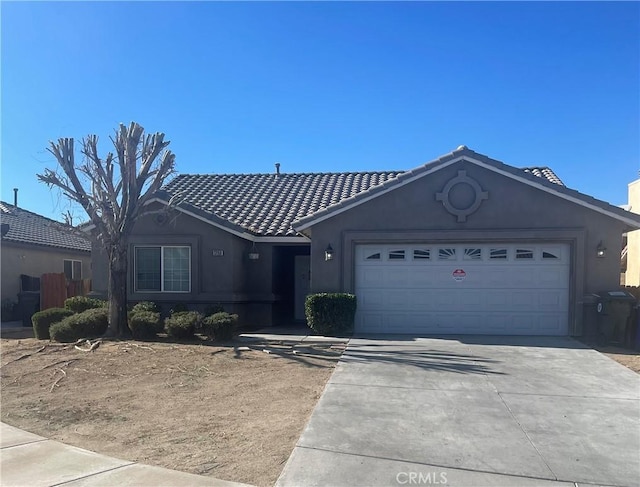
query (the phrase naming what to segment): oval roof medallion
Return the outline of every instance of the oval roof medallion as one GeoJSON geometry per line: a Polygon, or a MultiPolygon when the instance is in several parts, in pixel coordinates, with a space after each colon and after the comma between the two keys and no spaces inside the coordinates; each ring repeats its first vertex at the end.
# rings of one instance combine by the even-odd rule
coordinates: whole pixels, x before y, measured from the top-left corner
{"type": "Polygon", "coordinates": [[[451,214],[456,216],[458,222],[465,222],[468,216],[475,212],[480,206],[483,200],[488,199],[488,192],[482,190],[478,182],[467,175],[465,170],[459,170],[457,176],[448,181],[441,192],[436,193],[436,200],[441,201],[446,210],[451,214]],[[471,196],[471,198],[465,198],[465,194],[471,196]]]}

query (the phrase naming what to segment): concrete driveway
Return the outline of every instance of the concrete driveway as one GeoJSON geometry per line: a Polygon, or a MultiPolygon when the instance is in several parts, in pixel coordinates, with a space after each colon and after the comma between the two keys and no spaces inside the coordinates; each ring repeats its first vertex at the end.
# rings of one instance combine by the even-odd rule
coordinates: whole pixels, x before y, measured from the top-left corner
{"type": "Polygon", "coordinates": [[[389,337],[369,339],[352,339],[314,411],[277,484],[283,486],[485,485],[561,485],[590,484],[627,486],[638,485],[640,477],[640,375],[572,339],[560,337],[457,337],[421,339],[389,337]]]}

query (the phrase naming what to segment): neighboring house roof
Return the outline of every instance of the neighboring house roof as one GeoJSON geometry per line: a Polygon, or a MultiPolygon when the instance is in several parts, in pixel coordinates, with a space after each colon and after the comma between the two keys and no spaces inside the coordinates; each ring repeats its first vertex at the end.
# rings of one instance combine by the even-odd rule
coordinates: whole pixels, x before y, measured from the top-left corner
{"type": "MultiPolygon", "coordinates": [[[[158,199],[166,203],[172,198],[179,201],[178,209],[249,239],[265,237],[295,237],[298,232],[325,218],[443,168],[463,157],[495,171],[556,194],[567,195],[596,207],[609,209],[611,205],[566,188],[558,176],[548,167],[530,167],[519,169],[488,158],[463,147],[432,162],[408,171],[321,173],[239,174],[179,175],[157,193],[158,199]]],[[[618,217],[624,214],[624,210],[616,209],[618,217]]]]}
{"type": "Polygon", "coordinates": [[[78,234],[69,226],[4,202],[0,202],[0,222],[3,228],[1,241],[31,244],[77,251],[90,252],[91,248],[90,240],[78,234]]]}

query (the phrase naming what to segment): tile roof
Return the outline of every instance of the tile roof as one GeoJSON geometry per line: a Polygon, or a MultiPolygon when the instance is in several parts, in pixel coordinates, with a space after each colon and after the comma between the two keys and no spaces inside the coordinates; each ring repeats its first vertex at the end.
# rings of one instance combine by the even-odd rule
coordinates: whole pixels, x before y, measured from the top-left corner
{"type": "Polygon", "coordinates": [[[2,241],[16,242],[81,251],[91,252],[90,240],[74,233],[71,228],[61,223],[4,202],[0,202],[0,224],[9,226],[7,233],[2,236],[2,241]]]}
{"type": "MultiPolygon", "coordinates": [[[[159,194],[165,200],[180,194],[181,207],[186,207],[200,216],[241,232],[248,232],[258,236],[296,236],[296,231],[291,227],[294,221],[307,217],[325,209],[394,183],[398,177],[412,171],[383,171],[377,172],[314,173],[242,174],[179,175],[164,187],[159,194]]],[[[524,171],[557,184],[563,184],[550,168],[540,168],[528,168],[524,171]]]]}
{"type": "Polygon", "coordinates": [[[523,171],[545,179],[551,182],[559,185],[564,186],[564,183],[560,179],[553,171],[551,168],[545,166],[543,167],[532,167],[522,168],[523,171]]]}
{"type": "Polygon", "coordinates": [[[249,174],[179,175],[163,188],[168,197],[180,194],[180,200],[190,206],[218,219],[227,221],[241,229],[260,236],[295,236],[296,232],[291,227],[292,222],[397,177],[402,171],[386,171],[382,172],[310,173],[249,174]]]}

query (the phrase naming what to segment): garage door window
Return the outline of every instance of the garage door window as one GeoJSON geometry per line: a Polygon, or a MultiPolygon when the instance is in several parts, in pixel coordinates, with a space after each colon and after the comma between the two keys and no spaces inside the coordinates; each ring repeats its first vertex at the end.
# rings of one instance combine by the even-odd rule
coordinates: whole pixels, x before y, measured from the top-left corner
{"type": "Polygon", "coordinates": [[[439,250],[438,259],[441,260],[456,260],[456,249],[454,248],[440,248],[439,250]]]}
{"type": "Polygon", "coordinates": [[[413,252],[413,259],[416,260],[429,260],[430,258],[430,250],[428,249],[414,249],[413,252]]]}
{"type": "Polygon", "coordinates": [[[365,260],[380,260],[381,258],[381,253],[379,252],[374,252],[376,253],[371,253],[365,257],[365,260]]]}
{"type": "Polygon", "coordinates": [[[480,248],[466,248],[465,247],[464,252],[463,260],[481,260],[482,258],[482,252],[480,248]]]}
{"type": "Polygon", "coordinates": [[[557,253],[550,251],[543,251],[542,254],[542,258],[546,260],[549,259],[558,259],[559,257],[557,254],[557,253]]]}
{"type": "Polygon", "coordinates": [[[516,259],[520,260],[523,259],[532,259],[534,258],[534,254],[533,250],[529,249],[516,249],[516,259]]]}
{"type": "Polygon", "coordinates": [[[388,256],[390,261],[391,260],[404,260],[405,258],[405,251],[403,250],[391,250],[388,256]]]}
{"type": "Polygon", "coordinates": [[[505,248],[493,248],[495,249],[490,249],[490,259],[495,260],[506,260],[508,256],[507,249],[505,248]]]}

